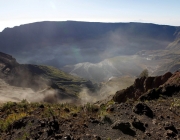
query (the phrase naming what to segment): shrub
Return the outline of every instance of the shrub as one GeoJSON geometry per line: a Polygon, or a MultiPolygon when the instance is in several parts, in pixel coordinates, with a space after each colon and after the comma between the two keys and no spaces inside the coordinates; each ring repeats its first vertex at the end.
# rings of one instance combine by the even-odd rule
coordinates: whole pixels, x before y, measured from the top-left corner
{"type": "Polygon", "coordinates": [[[10,109],[16,105],[16,103],[14,102],[8,102],[4,104],[1,109],[2,111],[6,111],[6,110],[10,109]]]}
{"type": "Polygon", "coordinates": [[[149,75],[149,73],[147,69],[145,69],[140,73],[139,78],[144,77],[148,77],[149,75]]]}

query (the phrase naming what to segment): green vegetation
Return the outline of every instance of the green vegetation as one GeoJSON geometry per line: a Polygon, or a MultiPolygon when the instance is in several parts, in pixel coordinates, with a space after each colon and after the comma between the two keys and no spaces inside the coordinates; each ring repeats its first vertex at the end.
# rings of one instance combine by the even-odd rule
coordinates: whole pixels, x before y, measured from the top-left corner
{"type": "Polygon", "coordinates": [[[100,108],[99,107],[99,106],[89,103],[88,103],[84,105],[86,111],[89,112],[98,112],[100,108]]]}
{"type": "Polygon", "coordinates": [[[25,134],[21,137],[16,140],[27,140],[27,137],[30,135],[26,132],[23,133],[25,134]]]}
{"type": "Polygon", "coordinates": [[[62,90],[64,92],[69,93],[67,94],[72,94],[77,96],[78,94],[81,90],[81,85],[83,85],[87,86],[87,84],[93,84],[83,79],[66,73],[56,68],[51,66],[39,65],[25,65],[29,70],[29,71],[38,76],[44,77],[43,78],[45,82],[51,82],[52,84],[51,86],[54,88],[58,88],[62,90]]]}
{"type": "Polygon", "coordinates": [[[80,78],[66,73],[56,68],[51,66],[39,65],[35,65],[35,67],[36,67],[43,71],[43,74],[44,76],[49,78],[52,79],[60,81],[65,81],[63,82],[70,81],[75,82],[82,81],[86,81],[80,78]]]}
{"type": "Polygon", "coordinates": [[[146,69],[144,70],[140,73],[139,78],[144,77],[146,77],[147,78],[149,74],[148,70],[146,69]]]}
{"type": "Polygon", "coordinates": [[[0,130],[5,131],[8,129],[9,125],[13,123],[13,122],[22,118],[26,116],[27,116],[27,114],[22,112],[21,113],[17,113],[9,114],[4,121],[2,118],[0,121],[0,130]]]}
{"type": "Polygon", "coordinates": [[[106,105],[107,106],[111,105],[115,103],[114,100],[111,100],[107,102],[106,105]]]}
{"type": "Polygon", "coordinates": [[[82,106],[82,105],[77,106],[77,105],[67,103],[59,104],[39,103],[29,103],[25,100],[22,100],[22,101],[18,103],[14,102],[9,102],[0,105],[0,132],[5,132],[10,126],[14,122],[25,117],[31,116],[34,115],[38,118],[40,119],[47,118],[55,117],[59,119],[66,119],[70,118],[75,114],[82,113],[80,114],[88,117],[90,114],[96,117],[104,117],[104,121],[108,122],[109,124],[111,121],[109,117],[108,118],[108,113],[106,109],[106,107],[114,103],[112,101],[110,101],[106,104],[103,104],[103,105],[99,107],[98,105],[88,103],[82,106]]]}
{"type": "Polygon", "coordinates": [[[180,99],[174,98],[172,103],[171,106],[172,107],[180,107],[180,99]]]}

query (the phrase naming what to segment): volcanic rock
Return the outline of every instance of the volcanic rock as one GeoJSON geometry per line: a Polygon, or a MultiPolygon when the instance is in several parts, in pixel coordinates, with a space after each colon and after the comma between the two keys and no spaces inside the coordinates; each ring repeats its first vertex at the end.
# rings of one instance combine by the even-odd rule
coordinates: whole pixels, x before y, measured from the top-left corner
{"type": "Polygon", "coordinates": [[[139,115],[145,115],[151,118],[153,118],[153,113],[151,109],[144,103],[140,103],[136,104],[133,108],[133,112],[139,115]]]}

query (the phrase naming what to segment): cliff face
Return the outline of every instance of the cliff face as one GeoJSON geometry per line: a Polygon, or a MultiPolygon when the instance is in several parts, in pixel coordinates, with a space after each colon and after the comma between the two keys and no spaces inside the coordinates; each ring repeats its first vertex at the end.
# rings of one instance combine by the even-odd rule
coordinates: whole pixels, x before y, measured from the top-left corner
{"type": "Polygon", "coordinates": [[[173,91],[175,92],[179,90],[180,83],[179,85],[180,73],[178,70],[177,72],[173,74],[169,72],[161,76],[151,77],[145,77],[137,78],[132,86],[131,86],[127,88],[116,92],[116,93],[113,98],[114,101],[119,103],[124,102],[125,102],[129,99],[137,100],[138,99],[145,100],[158,98],[161,95],[171,95],[171,91],[173,91]]]}

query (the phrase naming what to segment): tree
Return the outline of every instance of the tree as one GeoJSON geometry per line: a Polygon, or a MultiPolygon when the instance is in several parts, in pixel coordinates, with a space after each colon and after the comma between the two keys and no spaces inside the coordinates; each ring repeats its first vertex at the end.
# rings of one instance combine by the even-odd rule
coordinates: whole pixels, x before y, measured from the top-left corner
{"type": "Polygon", "coordinates": [[[139,78],[144,77],[148,77],[149,73],[147,69],[144,69],[139,76],[139,78]]]}

